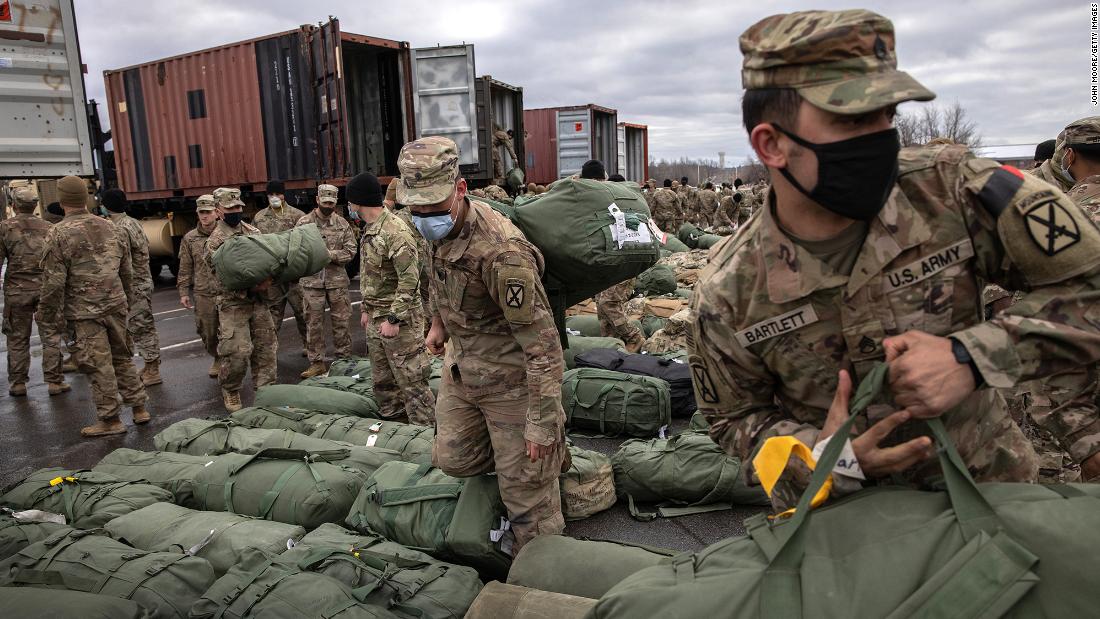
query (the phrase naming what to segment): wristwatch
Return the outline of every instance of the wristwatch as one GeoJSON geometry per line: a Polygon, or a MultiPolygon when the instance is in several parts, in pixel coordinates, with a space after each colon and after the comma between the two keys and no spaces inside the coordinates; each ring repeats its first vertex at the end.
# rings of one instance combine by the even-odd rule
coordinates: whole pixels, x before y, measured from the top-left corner
{"type": "Polygon", "coordinates": [[[975,382],[975,386],[981,386],[985,382],[973,359],[963,343],[955,338],[951,337],[950,339],[952,346],[952,352],[957,363],[968,366],[973,376],[975,382]]]}
{"type": "Polygon", "coordinates": [[[401,322],[395,314],[388,314],[386,317],[386,321],[391,324],[397,325],[401,322]]]}

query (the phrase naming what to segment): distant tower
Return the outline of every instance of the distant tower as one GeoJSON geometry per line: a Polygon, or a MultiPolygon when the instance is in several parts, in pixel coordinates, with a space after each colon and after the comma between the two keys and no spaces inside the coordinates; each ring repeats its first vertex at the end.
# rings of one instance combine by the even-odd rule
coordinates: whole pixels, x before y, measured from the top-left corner
{"type": "Polygon", "coordinates": [[[719,168],[721,169],[725,169],[725,159],[726,153],[721,151],[718,153],[719,157],[719,168]]]}

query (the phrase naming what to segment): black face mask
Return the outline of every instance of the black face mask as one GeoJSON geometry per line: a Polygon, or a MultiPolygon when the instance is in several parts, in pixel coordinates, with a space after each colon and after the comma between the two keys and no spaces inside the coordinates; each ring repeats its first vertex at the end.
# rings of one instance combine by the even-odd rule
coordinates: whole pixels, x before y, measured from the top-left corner
{"type": "Polygon", "coordinates": [[[898,156],[900,145],[897,130],[893,128],[845,140],[820,144],[809,142],[773,123],[774,127],[800,145],[815,152],[818,162],[817,182],[812,191],[807,191],[785,167],[778,170],[799,191],[828,210],[847,218],[862,221],[872,220],[884,206],[894,186],[898,173],[898,156]]]}
{"type": "Polygon", "coordinates": [[[322,215],[326,218],[330,216],[334,213],[335,209],[334,207],[320,207],[320,211],[322,215]]]}
{"type": "Polygon", "coordinates": [[[232,227],[237,227],[241,222],[243,213],[239,212],[227,212],[223,214],[223,221],[228,225],[232,227]]]}

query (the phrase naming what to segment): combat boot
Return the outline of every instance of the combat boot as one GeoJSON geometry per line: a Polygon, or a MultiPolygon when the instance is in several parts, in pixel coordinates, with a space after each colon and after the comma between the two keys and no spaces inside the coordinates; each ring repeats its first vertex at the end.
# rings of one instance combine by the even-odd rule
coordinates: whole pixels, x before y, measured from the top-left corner
{"type": "Polygon", "coordinates": [[[150,421],[151,417],[150,413],[147,410],[144,405],[137,405],[132,407],[133,422],[138,425],[146,423],[150,421]]]}
{"type": "Polygon", "coordinates": [[[88,438],[123,434],[127,432],[126,428],[117,416],[107,420],[101,420],[91,426],[86,427],[81,430],[81,435],[88,438]]]}
{"type": "Polygon", "coordinates": [[[148,387],[162,383],[163,381],[159,371],[160,361],[159,359],[154,361],[146,362],[140,375],[140,378],[144,386],[148,387]]]}
{"type": "Polygon", "coordinates": [[[15,383],[10,386],[9,391],[9,395],[17,397],[23,397],[27,395],[27,391],[25,383],[15,383]]]}
{"type": "Polygon", "coordinates": [[[222,389],[223,402],[226,410],[231,413],[240,410],[242,406],[241,400],[239,392],[235,391],[232,392],[222,389]]]}
{"type": "Polygon", "coordinates": [[[78,368],[77,364],[72,355],[70,355],[64,359],[62,369],[63,372],[68,373],[77,372],[78,368]]]}
{"type": "Polygon", "coordinates": [[[322,362],[314,362],[304,371],[299,376],[304,379],[321,375],[327,373],[327,366],[322,362]]]}
{"type": "Polygon", "coordinates": [[[212,364],[208,371],[208,376],[212,378],[218,378],[220,370],[220,366],[219,362],[215,359],[212,364]]]}
{"type": "Polygon", "coordinates": [[[67,383],[63,382],[57,383],[48,383],[48,392],[50,396],[59,395],[59,394],[67,392],[71,390],[71,386],[67,383]]]}

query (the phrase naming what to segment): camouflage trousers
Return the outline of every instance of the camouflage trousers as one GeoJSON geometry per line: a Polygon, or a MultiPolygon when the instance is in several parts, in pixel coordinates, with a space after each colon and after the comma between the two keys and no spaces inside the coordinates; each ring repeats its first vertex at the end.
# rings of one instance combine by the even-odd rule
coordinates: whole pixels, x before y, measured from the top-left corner
{"type": "Polygon", "coordinates": [[[286,306],[290,305],[295,322],[302,341],[306,342],[307,325],[304,311],[302,289],[296,282],[289,284],[272,284],[266,295],[268,305],[276,334],[280,332],[284,317],[286,306]]]}
{"type": "Polygon", "coordinates": [[[474,397],[467,394],[453,372],[457,372],[457,366],[444,366],[436,413],[436,438],[433,445],[433,465],[453,476],[466,478],[496,470],[501,494],[516,540],[513,553],[536,536],[561,534],[565,528],[560,499],[559,477],[565,452],[564,429],[553,453],[533,463],[526,454],[525,430],[528,398],[528,388],[524,385],[493,394],[474,397]]]}
{"type": "Polygon", "coordinates": [[[202,341],[205,349],[212,357],[217,358],[218,334],[218,324],[216,302],[213,296],[195,293],[192,297],[193,301],[196,326],[196,330],[202,341]]]}
{"type": "Polygon", "coordinates": [[[88,376],[99,420],[116,420],[122,404],[128,407],[145,404],[147,397],[133,362],[130,336],[127,331],[126,310],[120,309],[94,319],[69,320],[68,327],[72,341],[70,348],[80,371],[88,376]]]}
{"type": "Polygon", "coordinates": [[[278,343],[266,304],[260,301],[247,304],[232,304],[218,303],[217,308],[217,324],[218,334],[217,353],[220,364],[219,381],[222,389],[231,392],[239,392],[250,364],[254,384],[257,388],[277,381],[277,349],[278,343]]]}
{"type": "Polygon", "coordinates": [[[130,308],[127,323],[127,328],[137,350],[146,363],[160,360],[159,338],[152,313],[151,302],[152,289],[135,288],[133,296],[133,302],[130,308]]]}
{"type": "MultiPolygon", "coordinates": [[[[30,340],[32,329],[32,321],[36,318],[39,298],[5,295],[3,312],[2,333],[6,336],[7,346],[7,368],[9,385],[28,383],[30,364],[30,340]]],[[[52,333],[38,321],[39,334],[43,350],[42,356],[43,376],[47,383],[63,383],[62,360],[60,348],[61,338],[59,334],[52,333]]]]}
{"type": "Polygon", "coordinates": [[[333,342],[337,357],[351,357],[352,350],[349,326],[351,311],[347,288],[322,289],[318,288],[303,288],[302,293],[307,324],[306,337],[306,352],[311,363],[322,363],[325,357],[326,343],[324,321],[326,304],[330,311],[330,318],[333,336],[333,342]]]}
{"type": "Polygon", "coordinates": [[[434,426],[436,400],[427,382],[431,372],[430,359],[425,346],[423,334],[423,317],[418,315],[401,326],[398,336],[391,338],[383,337],[378,330],[385,321],[384,313],[379,312],[372,319],[366,331],[374,395],[379,406],[381,418],[391,418],[406,414],[410,423],[427,426],[434,426]]]}
{"type": "Polygon", "coordinates": [[[650,354],[661,354],[683,350],[687,350],[687,334],[685,329],[681,329],[675,333],[671,332],[666,325],[666,328],[658,330],[651,335],[642,346],[642,352],[650,354]]]}
{"type": "Polygon", "coordinates": [[[630,279],[608,289],[596,295],[597,314],[600,325],[601,335],[605,337],[613,337],[623,340],[629,352],[638,352],[645,341],[644,333],[628,319],[622,305],[632,297],[634,286],[634,280],[630,279]]]}
{"type": "Polygon", "coordinates": [[[1075,398],[1073,386],[1063,383],[1061,375],[1055,375],[1043,380],[1028,381],[1005,391],[1004,395],[1009,404],[1010,413],[1025,435],[1030,439],[1039,459],[1039,483],[1067,483],[1080,481],[1081,471],[1075,460],[1063,447],[1050,431],[1053,426],[1064,435],[1069,432],[1058,426],[1059,419],[1076,412],[1087,418],[1096,418],[1096,405],[1093,388],[1075,398]],[[1061,417],[1052,414],[1056,410],[1062,410],[1061,417]]]}

